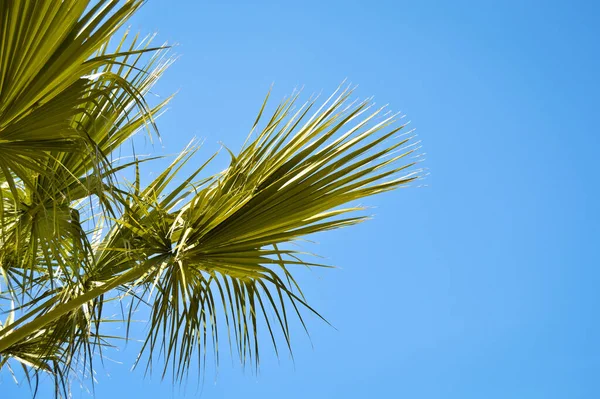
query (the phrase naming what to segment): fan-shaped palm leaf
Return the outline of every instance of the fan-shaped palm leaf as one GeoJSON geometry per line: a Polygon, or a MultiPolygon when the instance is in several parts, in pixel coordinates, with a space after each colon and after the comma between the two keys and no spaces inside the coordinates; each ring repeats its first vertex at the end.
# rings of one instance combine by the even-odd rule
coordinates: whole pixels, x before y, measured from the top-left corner
{"type": "Polygon", "coordinates": [[[108,41],[142,2],[101,0],[93,4],[83,0],[43,1],[18,0],[0,3],[0,162],[0,269],[3,281],[0,302],[9,315],[0,327],[0,369],[16,360],[27,373],[41,371],[54,373],[59,394],[68,390],[66,381],[75,368],[92,371],[95,355],[113,340],[104,333],[106,303],[128,296],[131,304],[122,321],[128,326],[137,307],[148,307],[149,327],[142,349],[150,367],[162,358],[164,375],[170,368],[176,380],[186,376],[193,358],[204,363],[207,348],[213,346],[218,358],[219,337],[226,336],[244,363],[259,364],[259,330],[265,327],[277,352],[280,339],[291,352],[290,317],[301,318],[304,310],[314,313],[293,277],[294,266],[322,266],[290,244],[308,235],[355,224],[367,218],[357,200],[407,184],[419,177],[413,160],[404,161],[417,147],[402,125],[394,127],[398,118],[382,109],[374,109],[370,101],[351,102],[352,89],[340,89],[318,107],[316,100],[299,105],[297,94],[280,104],[269,117],[265,117],[266,99],[244,146],[237,156],[230,151],[230,166],[215,176],[200,177],[206,162],[175,186],[185,164],[195,159],[196,145],[186,148],[177,159],[144,189],[140,182],[140,160],[120,165],[111,155],[140,128],[153,127],[153,118],[170,99],[150,108],[143,98],[171,61],[159,48],[150,48],[150,41],[124,35],[112,50],[108,41]],[[117,172],[135,167],[136,181],[127,185],[115,178],[117,172]]]}

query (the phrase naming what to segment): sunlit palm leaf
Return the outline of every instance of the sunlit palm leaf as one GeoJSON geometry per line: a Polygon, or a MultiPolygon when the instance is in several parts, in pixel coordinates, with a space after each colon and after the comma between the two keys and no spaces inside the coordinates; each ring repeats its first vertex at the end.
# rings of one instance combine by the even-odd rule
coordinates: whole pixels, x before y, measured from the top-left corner
{"type": "MultiPolygon", "coordinates": [[[[80,201],[94,195],[98,197],[104,210],[115,215],[112,205],[120,194],[113,187],[113,176],[117,168],[112,163],[108,156],[137,130],[152,122],[152,118],[168,100],[150,109],[143,97],[170,63],[156,47],[152,48],[149,40],[127,40],[127,33],[115,49],[109,49],[109,40],[124,22],[143,2],[103,0],[92,3],[84,0],[46,1],[16,0],[0,3],[0,151],[0,187],[2,198],[0,205],[0,264],[7,294],[12,300],[20,302],[30,317],[43,313],[81,293],[87,283],[86,273],[93,260],[93,252],[83,225],[90,212],[80,201]],[[46,303],[48,292],[54,293],[46,303]],[[154,54],[149,60],[143,54],[154,54]]],[[[54,345],[47,345],[45,356],[61,359],[71,358],[90,337],[86,336],[88,329],[80,325],[71,333],[81,337],[60,341],[61,355],[55,355],[54,345]]],[[[31,340],[40,335],[36,332],[25,337],[5,350],[16,359],[18,348],[31,347],[31,340]]],[[[99,315],[98,302],[90,301],[91,312],[99,315]]],[[[54,336],[65,327],[64,318],[60,329],[52,328],[54,336]]]]}
{"type": "Polygon", "coordinates": [[[85,0],[0,2],[0,268],[2,278],[0,306],[11,305],[0,328],[0,368],[15,360],[28,374],[43,371],[54,374],[58,393],[68,394],[68,378],[74,371],[93,372],[94,359],[112,339],[102,332],[106,319],[102,312],[109,301],[129,297],[130,307],[123,312],[127,339],[135,308],[149,307],[148,334],[141,349],[149,368],[161,358],[163,375],[171,368],[175,380],[184,378],[194,358],[203,365],[208,348],[213,347],[218,363],[220,341],[224,336],[237,351],[242,363],[259,364],[259,334],[264,328],[278,353],[281,340],[291,353],[291,319],[296,316],[304,326],[303,311],[318,314],[308,304],[293,276],[294,266],[323,267],[291,244],[311,234],[359,223],[367,217],[358,200],[408,184],[420,175],[411,156],[417,144],[385,109],[374,109],[370,102],[350,102],[351,89],[338,90],[318,108],[315,100],[299,106],[297,94],[280,104],[269,117],[265,117],[266,99],[244,146],[237,156],[232,151],[229,168],[214,176],[200,177],[208,160],[176,186],[185,164],[195,160],[196,145],[186,148],[175,161],[145,188],[140,187],[140,160],[124,164],[116,161],[112,154],[140,128],[155,129],[154,119],[170,98],[150,107],[144,97],[171,62],[160,48],[150,47],[150,38],[140,40],[125,33],[113,48],[108,41],[142,1],[100,0],[92,4],[85,0]],[[135,167],[135,181],[127,185],[115,177],[118,171],[135,167]]]}
{"type": "Polygon", "coordinates": [[[387,129],[395,120],[395,115],[382,115],[383,109],[371,111],[368,103],[346,104],[351,91],[346,90],[333,97],[310,117],[308,112],[315,102],[306,104],[293,114],[292,108],[297,96],[280,105],[261,132],[236,156],[232,156],[231,166],[194,195],[190,202],[177,212],[170,212],[171,205],[155,199],[148,202],[152,211],[121,226],[141,241],[134,248],[148,248],[146,255],[160,257],[160,266],[150,275],[156,296],[152,303],[151,330],[145,346],[150,355],[161,349],[166,365],[173,361],[175,377],[180,378],[196,349],[206,346],[208,333],[215,345],[218,337],[215,321],[220,308],[225,313],[229,334],[233,334],[242,361],[249,357],[258,363],[257,319],[261,313],[269,331],[276,342],[266,311],[273,310],[288,347],[290,343],[286,302],[298,316],[298,306],[308,307],[287,268],[291,265],[317,265],[301,259],[296,251],[278,246],[310,234],[354,224],[364,220],[364,216],[345,216],[347,212],[360,211],[362,207],[339,208],[344,204],[409,183],[418,177],[418,171],[403,172],[415,162],[398,163],[416,149],[409,143],[410,137],[395,137],[404,126],[387,129]],[[162,228],[151,227],[160,221],[162,228]]]}

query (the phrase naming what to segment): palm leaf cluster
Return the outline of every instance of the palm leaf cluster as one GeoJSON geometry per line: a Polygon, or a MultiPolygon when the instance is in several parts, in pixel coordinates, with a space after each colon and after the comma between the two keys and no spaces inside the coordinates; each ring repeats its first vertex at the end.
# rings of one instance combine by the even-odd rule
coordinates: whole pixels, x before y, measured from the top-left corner
{"type": "Polygon", "coordinates": [[[219,339],[225,337],[237,351],[243,363],[259,364],[259,329],[267,331],[277,352],[280,341],[291,351],[289,319],[312,311],[292,274],[293,266],[318,266],[291,244],[308,235],[355,224],[365,219],[357,200],[404,185],[419,177],[413,161],[402,161],[417,149],[394,115],[372,106],[371,101],[351,101],[352,90],[340,89],[320,105],[315,99],[301,104],[298,93],[287,99],[266,117],[266,99],[243,147],[237,155],[230,152],[229,167],[214,176],[203,175],[207,162],[199,164],[195,157],[198,147],[192,143],[155,179],[142,188],[140,173],[145,164],[137,159],[127,164],[114,158],[115,152],[140,129],[157,134],[154,120],[169,99],[150,107],[144,97],[171,62],[164,46],[151,47],[150,39],[118,33],[124,22],[141,6],[142,1],[88,0],[14,0],[0,2],[0,305],[5,316],[0,325],[0,366],[14,373],[17,366],[28,379],[42,371],[55,376],[57,394],[67,393],[69,376],[89,376],[102,349],[115,343],[106,326],[114,321],[104,314],[111,301],[125,302],[121,318],[128,338],[129,326],[137,309],[144,308],[150,317],[141,352],[149,367],[161,360],[163,376],[169,369],[177,380],[186,375],[194,358],[203,363],[207,347],[219,348],[219,339]],[[134,181],[124,184],[118,173],[133,170],[134,181]],[[193,164],[199,165],[190,175],[182,175],[193,164]]]}

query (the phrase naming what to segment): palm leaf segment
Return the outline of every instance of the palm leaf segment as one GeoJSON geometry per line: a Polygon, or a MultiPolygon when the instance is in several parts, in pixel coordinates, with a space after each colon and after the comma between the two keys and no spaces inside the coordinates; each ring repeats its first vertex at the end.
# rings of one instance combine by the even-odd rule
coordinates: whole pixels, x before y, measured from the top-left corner
{"type": "Polygon", "coordinates": [[[150,108],[143,97],[171,61],[136,36],[126,48],[127,34],[109,54],[109,39],[141,2],[100,1],[91,6],[87,1],[26,1],[2,2],[0,65],[0,113],[1,229],[0,264],[4,279],[4,304],[13,303],[0,334],[0,366],[16,360],[27,370],[51,371],[57,378],[57,389],[81,358],[90,370],[95,354],[110,342],[102,332],[104,303],[127,295],[135,299],[123,316],[126,324],[138,305],[150,307],[149,331],[142,349],[150,367],[161,356],[165,373],[170,366],[176,379],[185,376],[193,356],[202,361],[207,346],[218,347],[218,320],[224,320],[228,340],[236,346],[242,361],[259,362],[258,327],[264,322],[277,351],[278,330],[290,348],[289,307],[302,322],[301,307],[311,310],[289,270],[296,265],[318,266],[289,244],[307,235],[354,224],[365,219],[355,201],[409,183],[419,175],[412,162],[400,162],[416,149],[409,136],[399,134],[404,125],[393,128],[397,116],[372,107],[370,102],[350,102],[351,90],[339,90],[317,109],[316,100],[298,105],[298,94],[280,104],[270,116],[265,118],[266,99],[243,148],[224,172],[204,179],[198,178],[205,164],[173,188],[183,165],[193,159],[196,147],[187,148],[165,171],[143,190],[139,183],[139,161],[119,166],[110,155],[139,128],[153,125],[153,117],[166,102],[150,108]],[[136,181],[128,187],[118,183],[114,174],[125,167],[136,167],[136,181]],[[97,197],[101,209],[100,218],[88,202],[97,197]],[[84,228],[84,218],[91,218],[94,226],[90,232],[84,228]],[[272,325],[268,314],[274,314],[276,322],[272,325]]]}

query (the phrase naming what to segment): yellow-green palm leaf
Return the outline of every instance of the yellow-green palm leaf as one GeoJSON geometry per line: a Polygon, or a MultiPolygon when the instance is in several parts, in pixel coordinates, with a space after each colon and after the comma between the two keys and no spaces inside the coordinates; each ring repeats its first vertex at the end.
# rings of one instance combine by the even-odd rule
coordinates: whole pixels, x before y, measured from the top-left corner
{"type": "Polygon", "coordinates": [[[142,1],[16,0],[0,3],[0,261],[2,276],[0,303],[7,316],[0,326],[0,369],[19,363],[27,375],[41,371],[55,375],[58,393],[67,394],[69,375],[76,370],[91,371],[104,346],[117,344],[116,338],[105,333],[109,301],[131,299],[120,322],[129,327],[135,309],[146,308],[150,318],[142,350],[149,368],[161,360],[163,375],[170,369],[177,380],[185,376],[194,358],[203,363],[207,348],[213,347],[218,358],[220,342],[225,337],[237,350],[242,362],[259,363],[258,330],[266,328],[277,351],[281,342],[291,351],[290,319],[312,310],[294,278],[294,266],[324,267],[292,244],[311,234],[359,223],[367,218],[358,200],[411,183],[420,176],[411,156],[417,145],[392,113],[372,107],[370,101],[352,102],[352,90],[339,88],[327,101],[299,103],[298,93],[280,104],[271,115],[265,117],[266,99],[245,144],[237,155],[229,151],[230,163],[224,171],[210,177],[202,174],[207,163],[195,159],[196,145],[190,145],[150,184],[141,188],[139,171],[146,164],[137,159],[125,165],[112,156],[138,129],[156,130],[154,117],[170,99],[150,107],[143,98],[171,62],[161,47],[150,47],[150,40],[124,34],[112,46],[109,41],[130,15],[138,9],[142,1]],[[131,169],[136,177],[130,185],[117,178],[118,172],[131,169]],[[185,164],[201,164],[191,175],[181,178],[185,164]],[[266,316],[274,313],[275,324],[266,316]]]}

